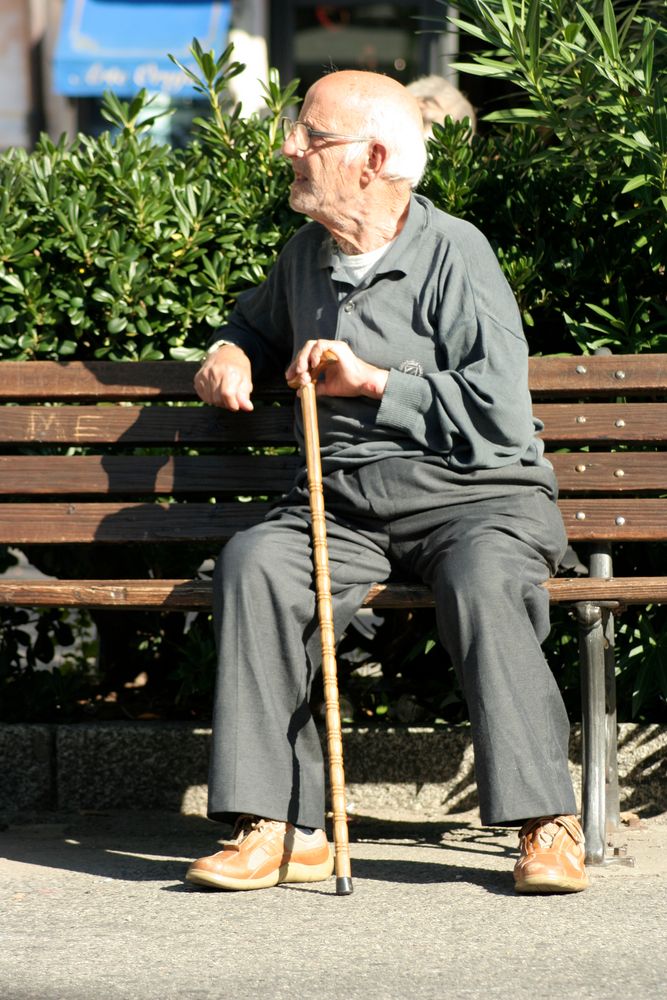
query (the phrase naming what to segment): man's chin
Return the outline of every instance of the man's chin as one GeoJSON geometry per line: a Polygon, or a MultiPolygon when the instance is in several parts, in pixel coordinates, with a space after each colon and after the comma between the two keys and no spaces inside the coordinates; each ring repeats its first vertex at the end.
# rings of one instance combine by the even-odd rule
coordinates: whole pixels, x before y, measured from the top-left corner
{"type": "Polygon", "coordinates": [[[298,213],[307,214],[316,209],[312,199],[309,199],[304,192],[297,191],[297,192],[292,191],[289,200],[290,207],[298,213]]]}

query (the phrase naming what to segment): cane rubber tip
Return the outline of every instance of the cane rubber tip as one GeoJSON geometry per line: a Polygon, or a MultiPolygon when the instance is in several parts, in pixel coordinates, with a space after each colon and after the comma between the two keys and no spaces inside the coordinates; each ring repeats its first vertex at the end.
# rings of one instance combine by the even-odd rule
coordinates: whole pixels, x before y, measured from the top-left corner
{"type": "Polygon", "coordinates": [[[353,891],[352,879],[349,877],[336,877],[336,895],[350,895],[353,891]]]}

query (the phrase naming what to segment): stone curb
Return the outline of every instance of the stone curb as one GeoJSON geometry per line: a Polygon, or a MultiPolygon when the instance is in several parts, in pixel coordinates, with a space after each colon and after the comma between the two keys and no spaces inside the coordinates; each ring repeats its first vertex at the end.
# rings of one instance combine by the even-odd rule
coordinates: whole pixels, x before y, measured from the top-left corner
{"type": "MultiPolygon", "coordinates": [[[[205,814],[210,729],[186,723],[118,722],[68,725],[0,725],[0,812],[6,820],[27,811],[85,811],[103,809],[166,809],[188,814],[205,814]]],[[[477,804],[469,726],[436,728],[417,727],[384,729],[346,728],[343,732],[348,801],[351,812],[375,814],[392,809],[445,813],[472,810],[477,804]]],[[[619,780],[622,810],[648,816],[667,812],[667,726],[623,724],[619,728],[619,780]]],[[[581,778],[579,728],[574,726],[570,754],[574,783],[579,794],[581,778]]]]}

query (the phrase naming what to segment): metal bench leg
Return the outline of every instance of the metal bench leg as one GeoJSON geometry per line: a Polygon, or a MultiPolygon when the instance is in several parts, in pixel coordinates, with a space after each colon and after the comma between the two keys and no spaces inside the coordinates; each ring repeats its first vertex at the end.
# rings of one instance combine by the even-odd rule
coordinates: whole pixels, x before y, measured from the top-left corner
{"type": "MultiPolygon", "coordinates": [[[[604,635],[606,714],[605,811],[607,830],[617,830],[620,826],[620,808],[618,778],[617,722],[616,705],[615,656],[615,629],[613,612],[604,609],[602,622],[604,635]]],[[[589,559],[590,576],[608,579],[613,578],[613,564],[610,543],[599,543],[592,546],[589,559]]]]}
{"type": "Polygon", "coordinates": [[[576,604],[575,609],[579,630],[580,659],[582,674],[583,757],[582,800],[582,816],[586,847],[586,865],[602,864],[605,860],[606,822],[605,797],[606,732],[605,661],[603,614],[601,606],[585,602],[576,604]]]}
{"type": "Polygon", "coordinates": [[[605,647],[606,738],[605,799],[606,828],[609,832],[617,830],[621,827],[618,773],[618,751],[615,664],[615,638],[614,615],[611,611],[603,612],[603,620],[605,647]]]}

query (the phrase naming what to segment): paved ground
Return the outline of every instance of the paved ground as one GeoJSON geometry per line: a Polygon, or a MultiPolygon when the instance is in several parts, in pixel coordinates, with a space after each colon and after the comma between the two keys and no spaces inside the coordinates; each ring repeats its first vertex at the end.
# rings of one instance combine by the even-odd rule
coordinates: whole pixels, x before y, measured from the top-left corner
{"type": "Polygon", "coordinates": [[[615,833],[613,842],[636,856],[636,868],[616,866],[593,870],[591,890],[569,897],[517,897],[510,882],[516,834],[479,828],[474,815],[423,817],[392,813],[389,817],[357,818],[350,826],[355,894],[337,898],[333,882],[308,886],[283,886],[261,892],[228,894],[185,887],[181,879],[189,859],[212,850],[220,830],[202,818],[154,813],[27,816],[0,832],[0,997],[4,1000],[188,1000],[290,998],[389,1000],[408,998],[523,998],[548,997],[649,1000],[667,995],[667,814],[615,833]]]}

